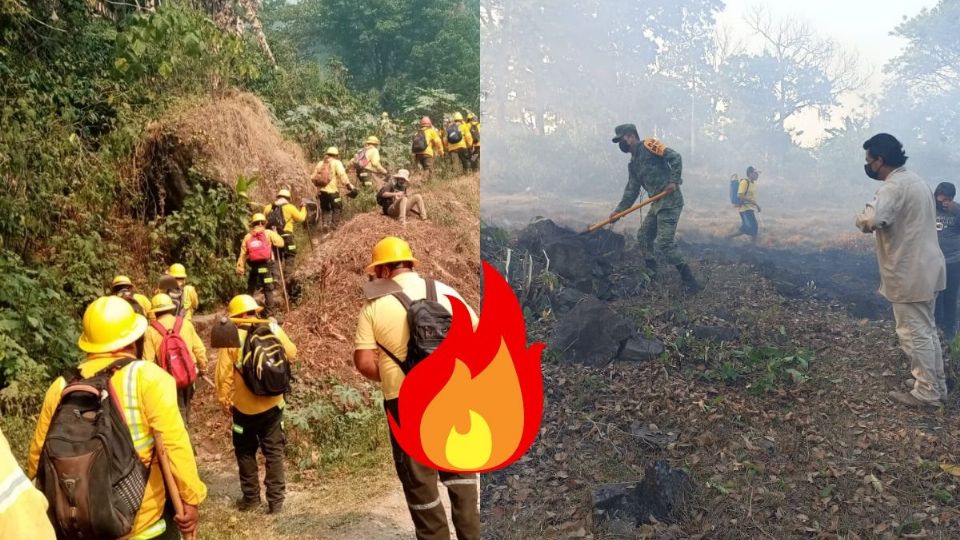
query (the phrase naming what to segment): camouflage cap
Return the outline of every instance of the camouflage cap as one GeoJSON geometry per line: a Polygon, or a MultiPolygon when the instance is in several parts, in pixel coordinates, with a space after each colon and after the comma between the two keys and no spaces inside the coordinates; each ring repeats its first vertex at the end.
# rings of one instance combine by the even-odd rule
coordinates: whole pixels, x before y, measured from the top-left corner
{"type": "Polygon", "coordinates": [[[616,126],[615,131],[615,138],[611,139],[613,143],[619,143],[624,135],[631,133],[639,138],[639,134],[635,125],[633,124],[624,124],[616,126]]]}

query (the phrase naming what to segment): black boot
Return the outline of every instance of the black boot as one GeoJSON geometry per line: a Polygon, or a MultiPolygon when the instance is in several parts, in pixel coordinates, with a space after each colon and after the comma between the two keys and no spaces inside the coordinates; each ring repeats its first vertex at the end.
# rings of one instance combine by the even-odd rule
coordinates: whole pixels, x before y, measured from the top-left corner
{"type": "Polygon", "coordinates": [[[685,291],[689,294],[695,294],[701,290],[701,286],[693,275],[689,267],[686,263],[682,263],[676,266],[676,267],[680,274],[685,291]]]}

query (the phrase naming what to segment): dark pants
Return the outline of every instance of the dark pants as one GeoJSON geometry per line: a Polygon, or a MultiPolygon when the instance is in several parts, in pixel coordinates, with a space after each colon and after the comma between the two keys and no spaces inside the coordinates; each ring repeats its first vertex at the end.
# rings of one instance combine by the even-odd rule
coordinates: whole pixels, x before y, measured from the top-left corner
{"type": "Polygon", "coordinates": [[[151,540],[180,540],[182,537],[180,532],[174,520],[175,511],[172,503],[168,498],[166,502],[162,518],[165,522],[165,531],[151,540]]]}
{"type": "Polygon", "coordinates": [[[471,169],[470,159],[471,153],[471,149],[463,148],[452,151],[456,153],[459,158],[462,168],[463,173],[467,173],[471,169]]]}
{"type": "Polygon", "coordinates": [[[423,176],[424,180],[428,181],[431,179],[434,167],[434,157],[426,154],[416,154],[416,160],[420,167],[423,171],[423,176]]]}
{"type": "Polygon", "coordinates": [[[937,327],[942,330],[947,341],[952,341],[956,335],[957,325],[957,312],[958,290],[960,290],[960,262],[946,264],[946,288],[938,294],[935,309],[935,318],[937,327]]]}
{"type": "Polygon", "coordinates": [[[318,195],[321,213],[321,230],[332,230],[338,227],[342,212],[343,206],[341,196],[337,193],[320,192],[318,195]]]}
{"type": "Polygon", "coordinates": [[[246,415],[233,408],[233,443],[238,465],[241,490],[245,502],[260,502],[260,489],[258,477],[257,451],[258,447],[264,455],[266,472],[264,481],[267,501],[272,506],[283,502],[285,490],[284,467],[283,459],[286,440],[282,425],[282,409],[277,406],[267,411],[254,415],[246,415]]]}
{"type": "Polygon", "coordinates": [[[247,291],[249,295],[253,296],[258,289],[263,289],[264,299],[264,304],[268,315],[273,309],[272,291],[274,290],[275,285],[273,273],[273,261],[268,261],[257,263],[250,263],[250,268],[248,276],[247,291]]]}
{"type": "Polygon", "coordinates": [[[195,392],[195,383],[181,389],[177,388],[177,401],[181,416],[185,425],[189,425],[190,421],[190,407],[191,401],[195,392]]]}
{"type": "Polygon", "coordinates": [[[285,233],[280,234],[284,242],[284,247],[279,251],[282,258],[282,261],[285,266],[291,264],[296,255],[297,249],[295,235],[292,233],[285,233]]]}
{"type": "Polygon", "coordinates": [[[474,146],[471,151],[470,161],[472,169],[475,171],[479,170],[480,160],[480,146],[474,146]]]}
{"type": "Polygon", "coordinates": [[[742,223],[739,232],[750,236],[756,239],[758,232],[758,223],[755,212],[756,211],[750,210],[748,211],[740,212],[740,215],[742,223]]]}
{"type": "MultiPolygon", "coordinates": [[[[417,540],[449,540],[450,536],[446,515],[439,493],[438,478],[447,489],[451,503],[451,516],[459,540],[480,540],[480,520],[478,504],[479,488],[477,474],[451,473],[429,468],[412,459],[399,445],[391,432],[390,437],[396,472],[402,484],[409,511],[415,527],[417,540]]],[[[399,417],[397,399],[384,401],[384,407],[395,419],[399,417]]]]}

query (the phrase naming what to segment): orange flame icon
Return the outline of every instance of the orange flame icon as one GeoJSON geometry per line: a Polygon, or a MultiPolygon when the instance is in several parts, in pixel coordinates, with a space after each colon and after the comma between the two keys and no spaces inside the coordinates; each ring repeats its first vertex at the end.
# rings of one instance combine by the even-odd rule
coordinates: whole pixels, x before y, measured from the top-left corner
{"type": "Polygon", "coordinates": [[[486,291],[477,329],[473,330],[469,313],[462,303],[452,297],[453,316],[450,330],[441,345],[406,376],[399,391],[399,419],[387,415],[394,436],[406,453],[424,465],[451,472],[486,472],[504,467],[520,458],[532,444],[539,430],[543,408],[543,391],[541,355],[545,345],[538,343],[527,348],[525,323],[520,305],[509,285],[492,266],[484,261],[483,268],[486,291]]]}

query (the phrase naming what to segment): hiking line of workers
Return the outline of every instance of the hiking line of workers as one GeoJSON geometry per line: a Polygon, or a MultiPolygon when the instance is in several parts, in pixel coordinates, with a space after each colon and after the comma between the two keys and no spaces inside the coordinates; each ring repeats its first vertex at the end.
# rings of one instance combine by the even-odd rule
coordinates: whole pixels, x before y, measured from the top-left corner
{"type": "MultiPolygon", "coordinates": [[[[15,520],[2,513],[0,527],[14,527],[20,538],[86,538],[171,539],[195,534],[207,489],[198,472],[195,454],[188,431],[190,403],[197,378],[207,379],[207,352],[189,317],[199,304],[194,291],[184,295],[186,274],[181,265],[172,265],[166,275],[179,290],[158,290],[148,302],[125,275],[114,278],[109,295],[94,300],[84,311],[78,347],[87,357],[53,381],[45,395],[30,447],[26,475],[16,464],[0,432],[0,480],[9,478],[11,489],[0,493],[0,501],[18,509],[15,520]]],[[[265,307],[249,294],[239,294],[228,303],[227,314],[214,324],[210,342],[218,351],[213,384],[219,406],[231,422],[231,433],[240,481],[239,511],[254,511],[262,506],[257,451],[262,452],[266,469],[263,485],[269,514],[283,511],[285,493],[283,413],[298,349],[274,318],[264,318],[265,307]]],[[[373,247],[356,330],[354,364],[362,375],[381,384],[385,410],[398,418],[399,388],[411,365],[429,355],[444,337],[422,342],[424,327],[449,329],[452,315],[450,298],[464,299],[446,284],[418,275],[419,263],[406,240],[386,236],[373,247]],[[426,303],[428,310],[411,310],[411,306],[426,303]]],[[[457,538],[480,539],[478,475],[449,473],[425,467],[408,456],[390,434],[393,459],[419,540],[450,539],[445,511],[438,490],[441,482],[449,493],[457,538]]],[[[253,217],[272,247],[282,246],[282,236],[263,227],[268,219],[261,214],[253,217]]],[[[468,309],[474,328],[478,322],[475,311],[468,309]]]]}

